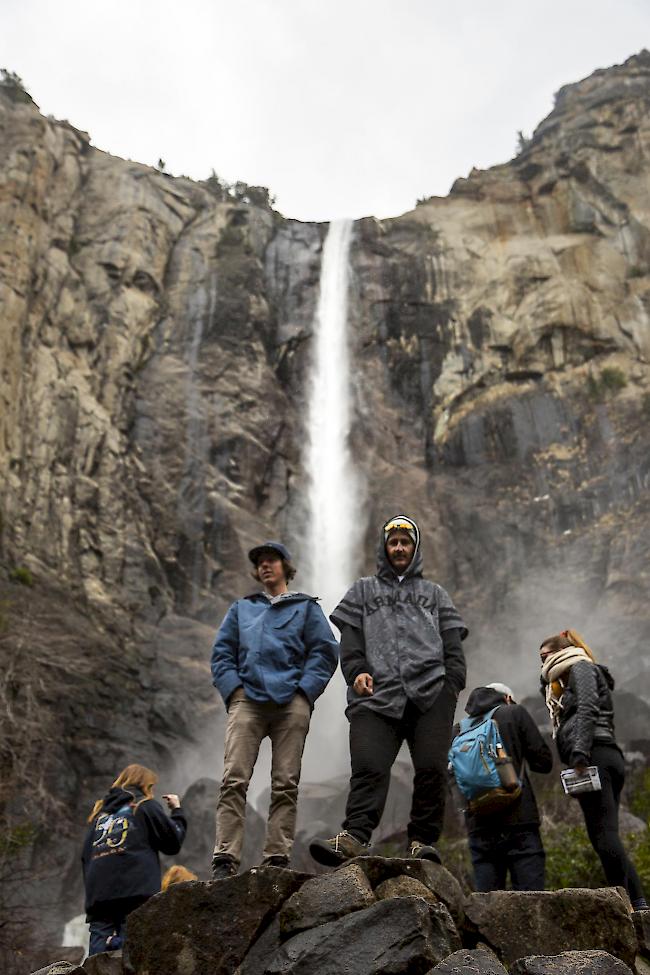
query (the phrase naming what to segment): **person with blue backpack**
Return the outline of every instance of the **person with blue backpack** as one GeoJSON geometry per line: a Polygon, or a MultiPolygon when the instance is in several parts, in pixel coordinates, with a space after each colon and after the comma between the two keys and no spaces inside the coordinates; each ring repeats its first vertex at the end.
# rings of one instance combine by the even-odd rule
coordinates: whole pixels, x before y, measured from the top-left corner
{"type": "Polygon", "coordinates": [[[539,828],[540,821],[534,792],[526,769],[547,774],[553,767],[552,753],[529,713],[523,706],[515,703],[512,690],[504,684],[494,683],[476,688],[470,693],[465,710],[469,716],[461,721],[449,752],[450,767],[465,803],[465,818],[476,891],[504,890],[509,872],[512,890],[544,890],[545,856],[539,828]]]}
{"type": "Polygon", "coordinates": [[[161,889],[161,874],[159,854],[174,855],[180,851],[186,834],[187,822],[177,794],[163,796],[170,812],[169,816],[153,795],[158,776],[152,770],[137,764],[131,764],[122,770],[105,796],[96,801],[88,819],[89,824],[82,852],[82,862],[85,892],[85,907],[90,929],[90,955],[123,948],[128,915],[161,889]]]}

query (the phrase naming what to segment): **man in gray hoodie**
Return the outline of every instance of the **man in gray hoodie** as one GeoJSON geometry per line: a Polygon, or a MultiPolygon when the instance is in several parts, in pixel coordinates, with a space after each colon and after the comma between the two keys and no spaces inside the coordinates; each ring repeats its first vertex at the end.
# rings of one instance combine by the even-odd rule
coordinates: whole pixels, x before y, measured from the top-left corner
{"type": "Polygon", "coordinates": [[[390,781],[390,773],[403,741],[407,742],[414,768],[412,808],[407,830],[410,856],[441,861],[434,845],[442,829],[447,783],[447,754],[458,693],[465,687],[466,668],[461,642],[469,632],[444,588],[423,578],[419,528],[412,519],[400,514],[386,522],[380,533],[376,575],[356,580],[329,618],[341,630],[341,667],[348,686],[348,710],[352,775],[342,831],[330,839],[315,839],[310,845],[310,853],[317,862],[334,866],[354,856],[367,855],[370,836],[382,817],[390,781]]]}

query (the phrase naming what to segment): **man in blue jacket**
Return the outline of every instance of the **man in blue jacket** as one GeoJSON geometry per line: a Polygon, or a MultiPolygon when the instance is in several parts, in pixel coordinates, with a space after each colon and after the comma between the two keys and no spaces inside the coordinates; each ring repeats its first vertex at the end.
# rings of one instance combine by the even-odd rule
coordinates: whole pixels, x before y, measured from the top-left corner
{"type": "Polygon", "coordinates": [[[212,865],[213,879],[224,879],[237,873],[243,840],[246,794],[262,740],[268,736],[272,747],[271,798],[262,865],[288,867],[294,835],[299,781],[303,750],[314,703],[326,687],[338,663],[338,644],[315,597],[287,589],[295,573],[287,548],[277,541],[268,541],[252,549],[248,555],[255,568],[253,575],[263,586],[263,590],[232,603],[215,638],[211,662],[213,681],[228,708],[223,779],[216,810],[216,842],[212,865]]]}

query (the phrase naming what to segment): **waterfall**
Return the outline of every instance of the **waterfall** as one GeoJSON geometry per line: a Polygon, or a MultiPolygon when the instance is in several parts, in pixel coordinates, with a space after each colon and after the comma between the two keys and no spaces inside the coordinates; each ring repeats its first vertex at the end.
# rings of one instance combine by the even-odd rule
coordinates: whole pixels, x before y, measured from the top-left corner
{"type": "MultiPolygon", "coordinates": [[[[351,387],[348,321],[349,256],[353,225],[349,219],[331,222],[323,249],[318,303],[314,323],[313,354],[309,384],[306,469],[309,477],[307,542],[302,559],[309,576],[309,591],[319,597],[325,614],[330,613],[358,574],[365,527],[360,479],[355,471],[348,443],[351,418],[351,387]]],[[[307,742],[305,779],[343,771],[347,764],[347,723],[344,717],[345,697],[343,679],[338,671],[317,706],[307,742]],[[333,728],[341,728],[341,735],[332,735],[333,728]]]]}
{"type": "Polygon", "coordinates": [[[314,323],[314,347],[309,387],[309,402],[307,426],[308,440],[306,467],[309,478],[307,552],[311,590],[320,597],[324,612],[330,613],[353,580],[358,563],[358,545],[362,535],[359,531],[359,507],[358,486],[348,444],[350,425],[350,362],[347,328],[349,253],[352,234],[352,220],[331,222],[323,249],[318,303],[314,323]]]}

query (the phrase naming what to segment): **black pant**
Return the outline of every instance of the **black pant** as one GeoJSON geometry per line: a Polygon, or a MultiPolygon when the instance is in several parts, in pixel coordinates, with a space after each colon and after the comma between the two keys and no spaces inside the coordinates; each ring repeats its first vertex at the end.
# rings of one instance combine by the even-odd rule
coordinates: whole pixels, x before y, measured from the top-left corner
{"type": "Polygon", "coordinates": [[[530,824],[496,830],[492,829],[478,830],[469,834],[468,843],[473,866],[476,891],[483,892],[506,889],[506,875],[510,872],[512,889],[522,891],[544,890],[545,882],[545,856],[538,826],[530,824]]]}
{"type": "Polygon", "coordinates": [[[618,813],[621,793],[624,784],[625,772],[623,756],[617,746],[594,743],[591,753],[591,764],[597,766],[602,787],[600,791],[580,794],[577,797],[581,807],[590,841],[601,862],[608,884],[612,886],[623,886],[628,892],[631,902],[643,898],[643,892],[638,875],[624,848],[619,835],[618,813]]]}
{"type": "Polygon", "coordinates": [[[427,712],[422,713],[409,701],[401,719],[385,717],[362,705],[351,710],[350,717],[351,782],[343,827],[363,843],[368,842],[383,813],[390,782],[390,772],[403,741],[407,742],[414,768],[414,782],[408,834],[409,839],[434,844],[442,830],[447,786],[447,759],[457,695],[445,681],[440,694],[427,712]]]}

